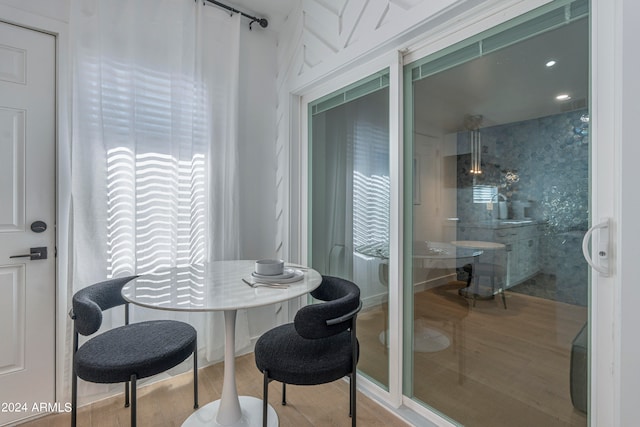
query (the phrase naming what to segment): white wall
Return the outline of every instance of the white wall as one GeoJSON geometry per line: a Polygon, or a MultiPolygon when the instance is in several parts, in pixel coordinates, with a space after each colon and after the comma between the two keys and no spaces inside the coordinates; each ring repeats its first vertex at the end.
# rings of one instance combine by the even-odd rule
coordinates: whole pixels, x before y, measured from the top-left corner
{"type": "Polygon", "coordinates": [[[241,35],[240,91],[239,108],[240,113],[239,146],[240,168],[240,183],[239,187],[241,256],[247,259],[270,258],[276,255],[275,237],[276,227],[275,215],[276,207],[276,155],[275,151],[276,125],[276,34],[256,27],[250,31],[246,20],[243,24],[241,35]]]}
{"type": "MultiPolygon", "coordinates": [[[[28,12],[32,14],[65,22],[68,22],[70,4],[70,0],[0,0],[0,4],[28,12]]],[[[2,16],[2,18],[7,18],[6,16],[2,16]]]]}
{"type": "MultiPolygon", "coordinates": [[[[254,26],[254,30],[249,30],[247,21],[243,19],[241,37],[239,119],[240,126],[238,136],[239,142],[240,174],[239,178],[240,252],[242,259],[251,259],[272,258],[277,256],[276,239],[276,204],[277,200],[276,185],[276,107],[277,103],[276,84],[276,33],[254,26]]],[[[280,305],[254,308],[248,311],[250,335],[254,341],[264,332],[276,325],[276,313],[280,311],[280,305]]]]}

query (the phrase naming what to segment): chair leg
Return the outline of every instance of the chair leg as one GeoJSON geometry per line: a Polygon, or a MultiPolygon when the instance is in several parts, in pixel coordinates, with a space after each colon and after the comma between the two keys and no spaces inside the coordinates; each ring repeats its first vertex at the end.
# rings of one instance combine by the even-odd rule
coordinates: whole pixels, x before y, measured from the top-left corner
{"type": "Polygon", "coordinates": [[[268,388],[269,382],[268,371],[264,369],[263,376],[263,427],[267,427],[268,418],[268,388]]]}
{"type": "MultiPolygon", "coordinates": [[[[78,379],[77,375],[75,371],[75,363],[76,355],[78,348],[78,341],[79,337],[78,333],[75,329],[75,320],[74,324],[73,343],[72,341],[73,349],[72,364],[71,368],[72,374],[72,401],[71,424],[72,427],[76,427],[77,423],[77,385],[78,379]]],[[[71,317],[75,319],[75,314],[71,317]]]]}
{"type": "Polygon", "coordinates": [[[350,374],[350,378],[349,380],[350,384],[349,393],[349,417],[353,417],[353,393],[352,388],[353,376],[354,375],[350,374]]]}
{"type": "Polygon", "coordinates": [[[356,427],[357,416],[356,409],[356,395],[357,391],[356,386],[356,380],[357,372],[354,371],[351,375],[350,382],[350,415],[352,419],[352,427],[356,427]]]}
{"type": "Polygon", "coordinates": [[[72,368],[72,395],[71,400],[72,398],[71,423],[71,427],[76,427],[77,423],[77,376],[73,367],[72,368]]]}
{"type": "Polygon", "coordinates": [[[472,306],[475,307],[476,305],[476,301],[477,297],[479,294],[479,287],[480,277],[477,271],[477,269],[474,273],[473,271],[474,278],[473,276],[474,285],[473,298],[473,302],[472,306]]]}
{"type": "Polygon", "coordinates": [[[130,405],[130,391],[129,393],[130,387],[130,382],[128,381],[126,382],[125,383],[125,407],[129,407],[130,405]]]}
{"type": "Polygon", "coordinates": [[[132,402],[130,411],[131,421],[131,427],[136,427],[137,413],[136,414],[137,404],[137,395],[136,397],[137,392],[136,387],[137,389],[137,379],[136,374],[132,374],[130,383],[131,387],[131,400],[132,402]]]}
{"type": "Polygon", "coordinates": [[[194,384],[194,409],[197,409],[199,407],[198,398],[198,374],[197,353],[197,344],[195,349],[193,353],[194,363],[193,362],[194,378],[193,382],[194,384]]]}
{"type": "Polygon", "coordinates": [[[286,401],[286,383],[282,383],[282,388],[283,386],[282,393],[282,405],[285,406],[286,406],[287,402],[286,401]]]}

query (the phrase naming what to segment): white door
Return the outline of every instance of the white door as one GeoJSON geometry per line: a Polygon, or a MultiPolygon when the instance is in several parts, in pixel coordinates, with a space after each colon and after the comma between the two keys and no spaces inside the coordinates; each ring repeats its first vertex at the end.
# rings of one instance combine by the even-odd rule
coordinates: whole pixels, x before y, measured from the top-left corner
{"type": "Polygon", "coordinates": [[[55,399],[55,247],[55,38],[47,34],[0,22],[0,343],[0,426],[37,414],[42,406],[53,405],[55,399]]]}

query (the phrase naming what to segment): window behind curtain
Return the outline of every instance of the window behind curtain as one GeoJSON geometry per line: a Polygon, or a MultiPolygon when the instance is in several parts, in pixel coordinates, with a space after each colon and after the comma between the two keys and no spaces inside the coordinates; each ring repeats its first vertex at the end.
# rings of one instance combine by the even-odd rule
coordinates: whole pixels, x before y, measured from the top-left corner
{"type": "Polygon", "coordinates": [[[370,119],[365,121],[361,120],[357,121],[354,130],[353,153],[354,160],[353,171],[353,244],[355,249],[367,253],[374,251],[381,251],[381,255],[388,255],[389,232],[390,192],[389,163],[389,139],[388,128],[384,122],[370,119]]]}
{"type": "Polygon", "coordinates": [[[110,276],[135,272],[139,274],[166,268],[202,264],[205,258],[207,145],[204,140],[208,132],[204,119],[205,88],[188,77],[107,60],[100,62],[82,64],[86,73],[102,74],[92,87],[91,108],[96,114],[96,123],[100,123],[103,143],[106,148],[107,178],[107,269],[110,276]]]}

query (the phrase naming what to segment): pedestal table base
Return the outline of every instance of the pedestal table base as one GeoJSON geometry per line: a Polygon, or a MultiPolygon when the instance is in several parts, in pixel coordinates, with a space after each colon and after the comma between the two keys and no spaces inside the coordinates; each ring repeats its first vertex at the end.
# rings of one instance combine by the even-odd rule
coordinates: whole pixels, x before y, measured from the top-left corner
{"type": "MultiPolygon", "coordinates": [[[[182,425],[182,427],[191,427],[214,426],[227,427],[231,426],[238,427],[257,427],[262,426],[262,400],[251,396],[239,396],[239,398],[242,414],[241,419],[235,423],[230,425],[217,423],[216,419],[220,403],[220,400],[212,402],[202,407],[192,414],[182,425]]],[[[276,412],[272,406],[268,404],[268,427],[278,427],[279,421],[276,412]]]]}

